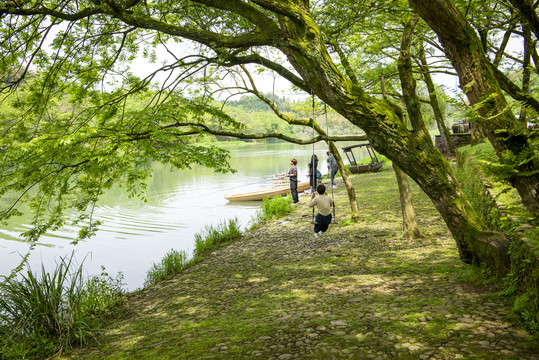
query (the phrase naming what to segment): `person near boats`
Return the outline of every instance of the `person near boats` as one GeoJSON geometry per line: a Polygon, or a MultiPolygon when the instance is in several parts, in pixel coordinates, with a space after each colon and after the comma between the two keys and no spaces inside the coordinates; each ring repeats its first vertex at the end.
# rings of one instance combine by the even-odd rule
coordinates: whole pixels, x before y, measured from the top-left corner
{"type": "Polygon", "coordinates": [[[291,158],[293,159],[290,159],[290,163],[291,167],[289,171],[289,172],[284,176],[289,178],[290,184],[290,189],[293,201],[293,204],[298,204],[299,202],[297,187],[298,183],[297,174],[297,161],[295,158],[291,158]]]}
{"type": "Polygon", "coordinates": [[[332,186],[335,187],[335,185],[336,187],[335,176],[338,171],[338,165],[336,160],[333,155],[330,151],[327,151],[328,159],[327,157],[327,162],[328,174],[330,177],[332,186]]]}
{"type": "Polygon", "coordinates": [[[331,206],[333,206],[333,199],[326,194],[326,188],[324,184],[319,184],[316,189],[316,193],[313,193],[309,205],[312,209],[316,205],[318,213],[315,218],[314,225],[314,233],[315,237],[322,236],[328,229],[329,224],[331,224],[332,218],[331,210],[331,206]]]}
{"type": "Polygon", "coordinates": [[[318,172],[319,172],[317,168],[318,164],[318,159],[317,155],[313,154],[311,157],[311,161],[308,165],[308,176],[311,188],[314,191],[316,188],[318,176],[318,172]]]}

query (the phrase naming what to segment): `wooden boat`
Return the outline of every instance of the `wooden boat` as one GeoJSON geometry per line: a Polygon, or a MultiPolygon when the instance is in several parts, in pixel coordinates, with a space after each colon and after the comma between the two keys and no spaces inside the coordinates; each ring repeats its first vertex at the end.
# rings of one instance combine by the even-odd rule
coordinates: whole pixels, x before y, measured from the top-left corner
{"type": "MultiPolygon", "coordinates": [[[[288,185],[286,186],[282,186],[276,187],[269,189],[250,192],[234,194],[229,195],[225,194],[225,198],[230,201],[259,201],[268,198],[287,195],[290,191],[290,186],[288,185]]],[[[309,182],[302,182],[298,184],[298,194],[310,188],[309,182]]]]}
{"type": "Polygon", "coordinates": [[[380,161],[378,162],[371,163],[367,164],[363,164],[354,166],[351,165],[349,168],[350,172],[355,174],[356,173],[375,172],[379,171],[382,167],[384,161],[380,161]]]}
{"type": "Polygon", "coordinates": [[[380,162],[373,148],[367,143],[344,147],[342,148],[347,157],[349,161],[350,165],[349,169],[351,173],[355,173],[376,172],[382,168],[383,164],[383,160],[380,162]],[[368,164],[357,164],[353,151],[352,149],[365,147],[372,161],[368,164]]]}

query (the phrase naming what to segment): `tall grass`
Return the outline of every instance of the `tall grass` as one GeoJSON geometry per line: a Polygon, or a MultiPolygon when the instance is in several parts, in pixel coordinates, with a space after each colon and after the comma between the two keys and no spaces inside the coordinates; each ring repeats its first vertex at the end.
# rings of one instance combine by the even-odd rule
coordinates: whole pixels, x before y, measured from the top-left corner
{"type": "Polygon", "coordinates": [[[185,268],[198,262],[208,253],[219,247],[229,243],[238,238],[242,235],[238,219],[235,218],[230,220],[222,222],[216,226],[206,225],[201,232],[194,235],[195,243],[195,248],[193,252],[193,256],[189,261],[185,251],[178,251],[171,249],[162,259],[159,263],[154,263],[147,272],[144,286],[147,287],[171,278],[175,275],[181,273],[185,268]]]}
{"type": "Polygon", "coordinates": [[[293,211],[293,207],[291,204],[291,196],[282,197],[268,198],[264,198],[262,202],[262,206],[260,210],[258,210],[251,220],[252,225],[251,229],[255,228],[257,225],[273,219],[280,218],[289,214],[293,211]]]}
{"type": "Polygon", "coordinates": [[[194,235],[195,243],[195,248],[193,252],[193,257],[196,259],[211,251],[240,237],[242,233],[240,227],[238,219],[234,218],[223,222],[216,226],[206,225],[201,232],[194,235]]]}
{"type": "Polygon", "coordinates": [[[103,317],[123,302],[123,292],[121,288],[121,276],[115,280],[111,278],[105,273],[99,278],[87,279],[83,274],[83,266],[74,269],[73,254],[69,257],[61,258],[53,272],[47,272],[42,264],[40,274],[34,273],[29,267],[16,278],[3,277],[0,287],[0,353],[0,359],[14,359],[44,357],[63,350],[75,344],[83,344],[94,337],[99,325],[103,323],[103,317]]]}
{"type": "Polygon", "coordinates": [[[179,252],[173,249],[171,249],[163,258],[159,263],[154,263],[151,268],[147,271],[146,278],[144,284],[145,287],[147,287],[167,279],[171,279],[174,275],[179,273],[188,265],[187,254],[184,250],[179,252]]]}

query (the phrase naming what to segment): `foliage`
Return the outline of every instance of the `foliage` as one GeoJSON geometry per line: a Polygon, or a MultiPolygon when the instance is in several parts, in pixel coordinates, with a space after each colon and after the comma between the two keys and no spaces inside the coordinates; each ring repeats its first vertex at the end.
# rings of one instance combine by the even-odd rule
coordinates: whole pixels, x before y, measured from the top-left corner
{"type": "Polygon", "coordinates": [[[33,96],[32,83],[28,83],[17,96],[13,95],[5,100],[18,110],[0,113],[0,147],[3,155],[0,159],[0,196],[12,204],[0,211],[0,222],[19,215],[23,204],[27,204],[34,214],[32,227],[21,236],[33,245],[45,232],[56,230],[70,221],[81,228],[76,241],[89,237],[96,231],[99,222],[93,219],[93,208],[104,191],[115,184],[126,187],[131,196],[144,197],[143,193],[152,171],[149,164],[152,160],[170,164],[177,168],[188,168],[194,164],[211,168],[219,172],[232,171],[227,163],[227,151],[211,145],[200,145],[200,131],[188,124],[203,124],[207,122],[241,128],[242,125],[212,106],[176,95],[171,95],[161,104],[148,108],[152,102],[153,94],[141,95],[125,103],[123,107],[113,102],[116,93],[102,93],[71,108],[70,104],[76,97],[76,87],[66,88],[66,93],[47,105],[47,111],[38,119],[23,105],[33,96]]]}
{"type": "Polygon", "coordinates": [[[484,266],[473,264],[466,266],[460,270],[460,276],[463,281],[470,284],[484,286],[489,286],[496,285],[496,278],[492,270],[484,266]]]}
{"type": "Polygon", "coordinates": [[[153,285],[164,280],[170,279],[175,275],[180,273],[188,265],[187,254],[184,250],[178,252],[178,251],[172,249],[162,258],[160,263],[154,263],[151,268],[147,271],[146,278],[144,284],[145,288],[146,287],[153,285]]]}
{"type": "Polygon", "coordinates": [[[267,221],[285,216],[291,213],[293,209],[291,196],[290,195],[285,197],[281,196],[276,197],[272,198],[263,198],[261,209],[256,213],[251,221],[253,227],[256,227],[257,225],[267,221]]]}
{"type": "Polygon", "coordinates": [[[242,233],[240,227],[239,220],[236,218],[222,222],[216,226],[206,225],[202,231],[194,235],[195,243],[195,248],[193,252],[193,258],[197,259],[214,250],[215,249],[227,244],[240,237],[242,233]]]}
{"type": "MultiPolygon", "coordinates": [[[[507,311],[508,307],[499,294],[483,287],[463,284],[458,271],[464,267],[450,233],[430,200],[411,182],[411,186],[424,229],[430,238],[410,242],[399,239],[401,228],[397,185],[391,172],[351,176],[360,198],[372,200],[358,202],[364,221],[345,225],[341,221],[347,212],[341,205],[339,224],[323,239],[314,239],[309,221],[293,215],[289,224],[269,224],[259,231],[246,235],[242,242],[204,260],[201,266],[191,266],[173,286],[162,286],[131,297],[133,310],[125,320],[109,329],[96,346],[75,350],[62,358],[79,360],[126,359],[201,359],[213,356],[221,360],[254,359],[269,359],[278,354],[299,354],[298,359],[367,359],[376,357],[408,360],[425,358],[499,359],[506,350],[518,353],[517,358],[533,358],[539,348],[537,339],[524,333],[507,311]],[[485,328],[497,331],[495,341],[485,346],[485,328]],[[276,328],[276,316],[288,325],[282,336],[276,328]],[[335,325],[353,336],[334,336],[335,325]],[[374,325],[384,334],[382,342],[374,325]],[[452,343],[442,350],[440,342],[452,343]]],[[[345,188],[336,188],[336,201],[346,201],[345,188]]]]}
{"type": "MultiPolygon", "coordinates": [[[[266,111],[270,110],[267,104],[257,97],[253,95],[249,96],[243,96],[237,100],[229,100],[226,104],[231,107],[238,107],[249,112],[253,112],[266,111]]],[[[292,105],[289,99],[285,97],[274,96],[270,93],[262,94],[267,98],[273,100],[274,103],[281,111],[286,112],[292,111],[292,105]]]]}
{"type": "MultiPolygon", "coordinates": [[[[209,105],[215,93],[228,97],[228,92],[248,92],[256,88],[251,72],[264,68],[286,79],[303,91],[311,91],[348,118],[350,122],[366,130],[374,146],[396,161],[416,180],[438,205],[457,209],[454,202],[446,201],[460,195],[457,188],[443,186],[451,176],[449,168],[437,152],[426,152],[431,142],[402,126],[396,108],[381,99],[380,75],[395,79],[385,87],[394,99],[400,99],[395,73],[395,62],[403,24],[410,12],[410,4],[424,4],[423,17],[442,39],[442,44],[422,22],[420,37],[430,46],[431,62],[438,62],[433,53],[463,57],[452,61],[454,65],[462,64],[461,74],[476,70],[477,82],[498,90],[490,64],[484,63],[496,50],[495,39],[507,30],[507,13],[514,11],[505,3],[490,1],[471,7],[470,2],[433,0],[358,1],[346,0],[329,7],[323,2],[302,2],[301,6],[285,1],[164,1],[62,1],[39,2],[10,1],[1,4],[0,73],[5,74],[3,93],[14,93],[28,80],[28,93],[17,104],[21,113],[2,118],[0,148],[8,154],[0,165],[0,197],[12,190],[16,195],[12,207],[0,214],[0,220],[15,216],[21,201],[28,201],[35,216],[32,229],[24,235],[34,245],[41,234],[66,225],[65,213],[71,209],[80,214],[74,222],[84,224],[78,238],[85,238],[94,233],[98,224],[92,217],[92,208],[103,191],[115,183],[123,183],[134,196],[141,196],[150,171],[146,166],[148,161],[156,160],[182,167],[199,164],[227,172],[226,154],[214,148],[193,145],[201,131],[195,126],[180,129],[188,121],[221,121],[234,127],[229,118],[209,105]],[[157,59],[157,48],[164,49],[173,59],[164,59],[161,68],[144,79],[136,78],[124,65],[140,52],[153,61],[157,59]],[[430,2],[444,9],[443,14],[455,16],[453,21],[426,16],[430,2]],[[133,98],[145,99],[134,112],[125,105],[133,98]],[[156,90],[151,84],[158,71],[166,74],[156,90]],[[467,51],[480,55],[472,62],[463,60],[467,51]],[[35,67],[43,71],[30,78],[27,69],[35,67]],[[94,91],[100,87],[114,89],[109,92],[94,91]],[[468,38],[452,36],[458,30],[468,38]],[[475,27],[468,32],[468,17],[475,27]],[[354,72],[367,74],[359,80],[354,72]],[[455,4],[460,8],[443,8],[455,4]],[[76,105],[76,111],[67,110],[76,105]]],[[[538,160],[527,146],[515,156],[503,152],[518,142],[512,138],[506,143],[497,131],[514,130],[503,122],[513,118],[500,116],[482,122],[496,140],[498,157],[509,157],[516,165],[538,160]]],[[[492,98],[488,92],[463,78],[462,84],[471,101],[493,102],[492,112],[498,112],[506,103],[500,89],[492,98]]],[[[450,221],[451,210],[443,213],[456,238],[466,237],[459,230],[466,228],[450,221]]]]}
{"type": "Polygon", "coordinates": [[[208,253],[239,238],[242,234],[239,225],[239,219],[235,218],[230,220],[222,222],[215,227],[211,225],[206,225],[201,232],[194,234],[195,244],[195,248],[193,252],[193,257],[189,260],[186,251],[179,251],[172,249],[163,257],[159,263],[154,263],[147,272],[144,286],[149,287],[162,281],[170,279],[179,274],[186,268],[200,261],[208,253]]]}
{"type": "MultiPolygon", "coordinates": [[[[529,331],[539,332],[539,254],[533,250],[538,244],[530,236],[531,246],[523,242],[517,234],[517,228],[530,218],[528,214],[522,206],[511,205],[519,199],[515,196],[511,197],[510,192],[515,190],[504,186],[496,187],[497,178],[483,172],[482,162],[476,160],[491,156],[493,151],[490,145],[483,144],[472,147],[460,148],[457,154],[458,167],[455,173],[465,193],[473,207],[480,213],[485,224],[492,230],[504,232],[511,240],[509,253],[511,262],[510,271],[500,285],[502,295],[508,297],[513,303],[513,311],[520,315],[529,331]],[[485,175],[490,184],[490,192],[485,187],[485,180],[481,177],[485,175]],[[497,203],[498,199],[503,199],[504,208],[500,209],[497,203]],[[513,214],[513,218],[509,218],[507,213],[513,214]]],[[[488,269],[481,268],[479,278],[482,282],[489,281],[488,269]]],[[[468,276],[470,280],[476,276],[468,276]]],[[[537,229],[532,233],[537,234],[537,229]]]]}
{"type": "Polygon", "coordinates": [[[67,349],[73,345],[86,343],[93,338],[101,325],[122,307],[124,297],[121,285],[122,275],[113,280],[103,269],[101,276],[87,279],[83,276],[83,264],[73,270],[73,256],[61,259],[52,273],[48,273],[42,265],[40,274],[36,274],[28,267],[25,274],[21,273],[17,279],[4,277],[0,287],[0,334],[0,358],[8,359],[42,357],[67,349]]]}
{"type": "Polygon", "coordinates": [[[521,316],[530,332],[535,334],[539,333],[539,316],[535,309],[530,307],[530,304],[533,304],[533,298],[530,298],[530,295],[526,294],[523,294],[516,297],[513,306],[513,311],[521,316]]]}

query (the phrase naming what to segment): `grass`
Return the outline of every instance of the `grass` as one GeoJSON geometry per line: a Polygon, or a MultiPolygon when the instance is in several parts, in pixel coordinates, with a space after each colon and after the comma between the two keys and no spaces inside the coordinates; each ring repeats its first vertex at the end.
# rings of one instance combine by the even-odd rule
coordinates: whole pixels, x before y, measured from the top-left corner
{"type": "Polygon", "coordinates": [[[216,226],[208,225],[203,228],[202,231],[194,235],[195,243],[195,248],[193,252],[193,257],[189,260],[186,251],[179,251],[172,249],[163,257],[159,263],[154,263],[147,272],[144,286],[149,287],[162,281],[170,279],[179,274],[186,268],[195,264],[201,260],[209,253],[239,238],[242,234],[238,219],[235,218],[230,220],[222,222],[216,226]]]}
{"type": "Polygon", "coordinates": [[[73,256],[61,258],[55,269],[48,273],[42,265],[40,273],[34,273],[29,267],[16,278],[4,277],[0,285],[0,334],[0,358],[5,360],[27,358],[42,357],[66,350],[75,344],[85,344],[95,337],[99,328],[122,306],[124,297],[121,287],[121,273],[117,279],[110,278],[104,271],[100,277],[86,278],[83,274],[83,264],[75,268],[73,263],[73,256]]]}
{"type": "Polygon", "coordinates": [[[193,257],[197,259],[218,248],[225,245],[238,238],[242,235],[240,228],[238,219],[236,218],[221,223],[215,227],[210,225],[204,227],[202,232],[195,234],[194,238],[195,240],[195,248],[193,252],[193,257]]]}
{"type": "MultiPolygon", "coordinates": [[[[503,203],[505,211],[510,215],[518,217],[527,220],[531,219],[530,215],[526,212],[524,207],[521,204],[521,200],[517,190],[510,185],[507,181],[503,180],[503,170],[497,170],[496,164],[499,164],[499,160],[491,144],[489,143],[481,143],[476,145],[459,148],[459,152],[472,156],[475,163],[479,164],[487,179],[491,187],[490,190],[496,200],[503,203]]],[[[534,146],[539,147],[539,142],[534,146]]]]}
{"type": "Polygon", "coordinates": [[[146,278],[144,284],[145,288],[146,287],[153,285],[157,283],[171,278],[175,275],[180,273],[188,264],[187,253],[184,251],[179,251],[171,249],[162,259],[159,263],[154,263],[151,268],[147,271],[146,278]]]}
{"type": "Polygon", "coordinates": [[[250,230],[253,230],[260,225],[266,222],[283,217],[291,213],[294,208],[292,204],[292,199],[290,195],[285,197],[281,196],[276,197],[272,198],[263,198],[261,209],[256,213],[251,221],[251,226],[250,230]]]}
{"type": "MultiPolygon", "coordinates": [[[[428,238],[416,242],[399,239],[401,230],[398,193],[392,171],[351,176],[356,189],[363,221],[359,223],[340,222],[331,228],[326,237],[315,239],[312,235],[312,226],[302,215],[311,213],[304,201],[287,216],[288,222],[267,222],[219,251],[204,252],[203,260],[173,278],[164,286],[151,287],[130,296],[131,315],[101,336],[99,345],[74,351],[63,358],[78,359],[114,359],[133,358],[156,359],[264,359],[294,356],[299,359],[416,359],[420,358],[467,359],[529,358],[539,350],[537,341],[520,330],[518,320],[507,315],[511,312],[499,294],[489,292],[490,287],[463,282],[462,273],[466,267],[460,260],[454,241],[429,199],[411,183],[420,227],[428,238]],[[486,338],[489,346],[480,345],[486,338]]],[[[343,187],[336,189],[337,217],[347,217],[346,194],[343,187]]]]}

